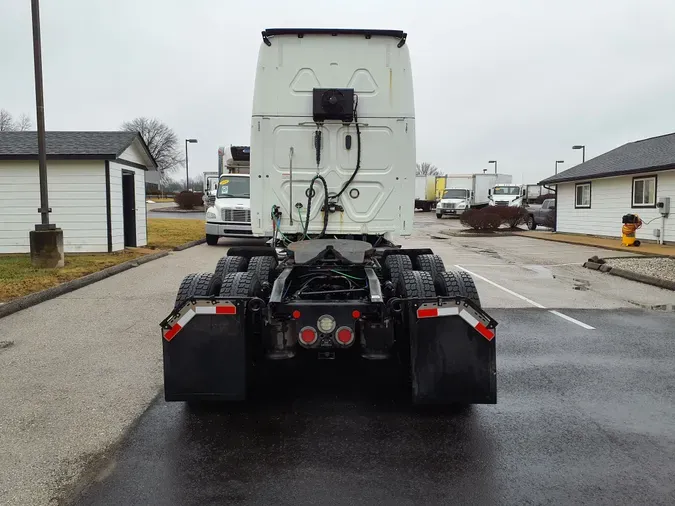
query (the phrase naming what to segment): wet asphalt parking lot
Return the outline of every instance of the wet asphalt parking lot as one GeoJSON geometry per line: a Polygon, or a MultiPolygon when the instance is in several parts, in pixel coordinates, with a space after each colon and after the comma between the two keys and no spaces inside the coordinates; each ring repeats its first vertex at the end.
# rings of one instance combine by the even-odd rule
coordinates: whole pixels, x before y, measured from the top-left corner
{"type": "Polygon", "coordinates": [[[363,377],[349,370],[315,371],[294,384],[277,384],[275,389],[242,409],[192,413],[185,405],[156,400],[92,484],[73,503],[85,505],[196,504],[401,504],[626,504],[675,504],[675,439],[673,314],[634,309],[621,311],[583,310],[566,311],[569,316],[593,325],[594,331],[563,321],[542,309],[492,310],[498,322],[498,403],[455,410],[414,409],[400,395],[400,390],[371,390],[365,386],[363,377]]]}
{"type": "MultiPolygon", "coordinates": [[[[160,394],[119,446],[82,478],[70,503],[83,505],[298,504],[401,504],[550,504],[675,505],[675,312],[649,311],[609,295],[632,288],[637,299],[641,285],[610,285],[598,276],[583,280],[599,291],[578,291],[566,285],[584,275],[551,257],[547,267],[518,266],[532,275],[531,285],[510,283],[515,267],[505,269],[504,263],[517,263],[505,237],[496,257],[486,248],[486,264],[467,264],[470,269],[483,274],[477,283],[489,313],[497,320],[498,404],[457,409],[420,409],[412,407],[395,384],[373,387],[364,372],[335,364],[321,365],[276,383],[250,403],[236,408],[194,412],[181,403],[165,403],[160,394]],[[581,309],[597,298],[591,309],[581,309]]],[[[438,224],[426,216],[420,225],[433,231],[438,224]]],[[[660,300],[663,292],[642,295],[645,302],[660,300]]],[[[569,251],[552,249],[549,255],[569,259],[569,251]]],[[[473,251],[471,243],[459,245],[473,251]]]]}

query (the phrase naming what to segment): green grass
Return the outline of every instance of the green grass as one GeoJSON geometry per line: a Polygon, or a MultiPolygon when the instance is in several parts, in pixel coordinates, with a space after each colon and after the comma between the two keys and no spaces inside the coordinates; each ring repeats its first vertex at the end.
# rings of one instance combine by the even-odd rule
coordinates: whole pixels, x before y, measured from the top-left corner
{"type": "Polygon", "coordinates": [[[147,220],[148,226],[148,247],[156,249],[172,249],[177,246],[196,240],[201,239],[205,237],[205,221],[196,219],[176,219],[150,218],[147,220]]]}
{"type": "Polygon", "coordinates": [[[32,267],[29,254],[14,254],[0,255],[0,302],[4,302],[55,286],[107,268],[151,253],[155,250],[172,249],[177,246],[205,237],[205,226],[203,220],[163,219],[148,219],[148,247],[127,250],[110,254],[65,254],[65,267],[58,269],[37,269],[32,267]]]}
{"type": "Polygon", "coordinates": [[[148,250],[130,250],[111,254],[74,254],[66,255],[64,268],[58,269],[37,269],[31,266],[30,256],[26,254],[6,255],[0,255],[0,302],[6,302],[15,298],[56,286],[60,284],[104,269],[141,256],[148,254],[148,250]]]}

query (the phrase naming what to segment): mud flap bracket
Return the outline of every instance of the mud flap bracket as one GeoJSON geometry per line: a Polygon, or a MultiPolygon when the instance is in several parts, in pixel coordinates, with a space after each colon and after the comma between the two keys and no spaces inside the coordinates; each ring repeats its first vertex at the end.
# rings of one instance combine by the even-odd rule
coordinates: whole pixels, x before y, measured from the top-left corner
{"type": "Polygon", "coordinates": [[[407,315],[410,340],[410,359],[412,386],[412,396],[414,404],[496,404],[496,322],[468,299],[459,298],[407,300],[407,315]]]}
{"type": "Polygon", "coordinates": [[[247,391],[248,363],[248,344],[246,340],[246,312],[249,299],[241,298],[237,299],[191,300],[162,322],[165,400],[171,401],[214,400],[245,400],[247,391]]]}

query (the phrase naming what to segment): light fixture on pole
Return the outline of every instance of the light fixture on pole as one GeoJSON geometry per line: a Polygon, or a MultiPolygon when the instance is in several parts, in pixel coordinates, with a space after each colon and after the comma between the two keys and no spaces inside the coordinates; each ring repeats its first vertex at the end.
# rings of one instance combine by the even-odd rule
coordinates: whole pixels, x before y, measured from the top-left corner
{"type": "Polygon", "coordinates": [[[555,163],[555,174],[559,173],[558,172],[558,164],[565,163],[563,160],[557,160],[555,163]]]}
{"type": "Polygon", "coordinates": [[[193,139],[185,139],[185,149],[186,161],[185,159],[186,167],[186,191],[189,191],[189,175],[188,154],[188,144],[191,143],[198,143],[197,139],[191,138],[193,139]]]}
{"type": "Polygon", "coordinates": [[[497,173],[497,160],[492,160],[487,163],[494,164],[494,170],[496,175],[497,173]]]}
{"type": "Polygon", "coordinates": [[[582,151],[582,163],[586,162],[585,161],[585,145],[575,145],[571,148],[575,150],[581,149],[582,151]]]}

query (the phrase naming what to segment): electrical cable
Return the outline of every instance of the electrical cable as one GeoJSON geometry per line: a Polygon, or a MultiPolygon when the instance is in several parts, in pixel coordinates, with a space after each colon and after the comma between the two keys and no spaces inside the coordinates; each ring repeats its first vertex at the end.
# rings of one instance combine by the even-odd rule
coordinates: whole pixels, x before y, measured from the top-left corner
{"type": "Polygon", "coordinates": [[[353,181],[357,174],[360,168],[361,162],[361,135],[358,120],[357,110],[358,100],[358,95],[355,95],[355,99],[354,108],[353,112],[357,135],[357,160],[356,167],[352,174],[348,180],[343,186],[341,190],[335,195],[330,197],[337,200],[340,197],[353,181]]]}
{"type": "Polygon", "coordinates": [[[305,225],[304,227],[305,233],[308,237],[309,223],[311,208],[311,204],[314,193],[313,187],[316,180],[320,180],[322,182],[324,189],[324,221],[321,233],[318,238],[324,237],[328,224],[328,209],[329,205],[328,188],[326,181],[322,176],[317,174],[311,181],[309,187],[307,206],[307,210],[305,220],[305,225]]]}
{"type": "Polygon", "coordinates": [[[322,135],[317,123],[317,130],[314,135],[314,145],[316,153],[317,173],[311,181],[309,186],[307,206],[307,211],[305,219],[304,234],[308,238],[311,203],[314,194],[313,185],[318,178],[322,183],[324,188],[324,220],[322,230],[318,238],[324,238],[328,225],[329,203],[329,199],[333,199],[337,200],[353,181],[359,171],[361,163],[361,136],[357,113],[358,99],[358,95],[355,95],[355,99],[353,112],[357,135],[357,161],[355,170],[339,192],[335,195],[329,195],[328,186],[326,180],[318,173],[321,159],[321,145],[322,135]]]}

